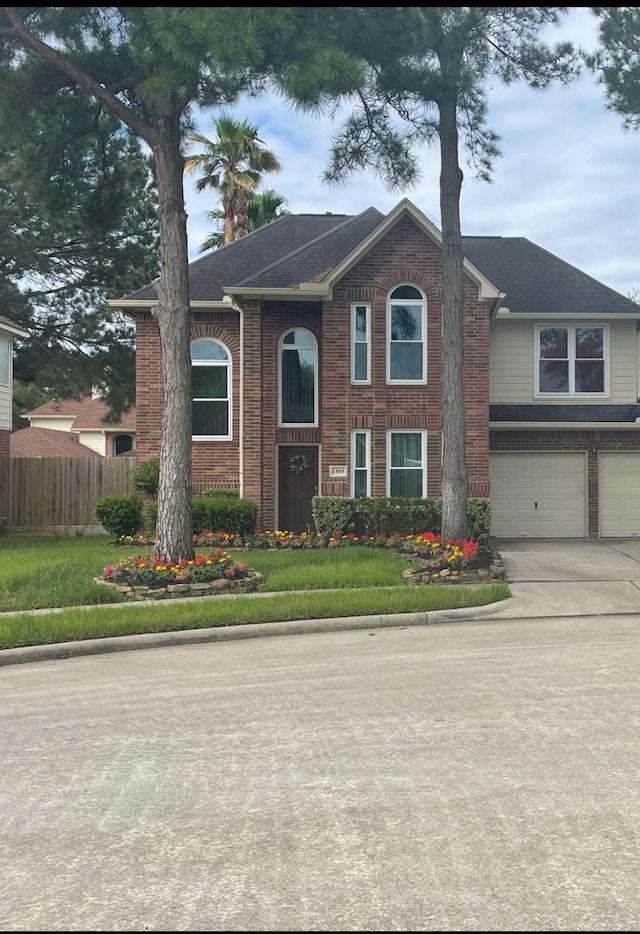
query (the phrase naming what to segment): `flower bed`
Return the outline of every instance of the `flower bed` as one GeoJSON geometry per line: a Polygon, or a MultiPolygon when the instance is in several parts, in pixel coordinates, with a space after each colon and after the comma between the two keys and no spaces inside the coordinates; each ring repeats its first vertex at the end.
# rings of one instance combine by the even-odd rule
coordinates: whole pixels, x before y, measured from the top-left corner
{"type": "Polygon", "coordinates": [[[150,559],[143,556],[126,557],[114,565],[106,565],[101,576],[94,579],[98,583],[113,587],[130,599],[137,600],[213,595],[227,592],[244,593],[256,591],[263,580],[262,575],[248,568],[244,562],[235,562],[227,552],[219,548],[204,556],[200,555],[193,559],[184,559],[173,565],[167,565],[156,556],[150,559]]]}
{"type": "MultiPolygon", "coordinates": [[[[470,583],[506,579],[499,553],[491,551],[476,541],[461,539],[444,539],[432,532],[411,535],[371,536],[335,531],[331,533],[310,532],[296,533],[276,529],[245,537],[231,533],[207,531],[193,537],[196,548],[214,547],[218,556],[214,565],[233,566],[229,552],[221,549],[307,549],[359,547],[384,548],[415,559],[415,565],[403,571],[403,579],[410,584],[445,583],[470,583]],[[224,555],[224,561],[220,561],[219,555],[224,555]]],[[[128,583],[134,586],[149,586],[148,578],[152,577],[156,583],[168,569],[155,570],[151,575],[146,564],[141,575],[140,566],[133,569],[128,565],[128,583]]],[[[181,562],[180,573],[193,575],[188,579],[195,581],[205,559],[198,558],[185,569],[181,562]],[[195,569],[189,572],[189,567],[195,564],[195,569]]],[[[124,543],[152,544],[152,540],[141,535],[124,543]]],[[[222,571],[217,577],[224,580],[227,575],[234,579],[235,573],[222,571]]],[[[124,564],[142,559],[125,559],[117,568],[124,564]]],[[[184,582],[178,579],[171,586],[179,586],[184,582]]],[[[247,567],[235,564],[235,568],[247,567]]],[[[114,580],[112,573],[107,579],[114,580]]]]}

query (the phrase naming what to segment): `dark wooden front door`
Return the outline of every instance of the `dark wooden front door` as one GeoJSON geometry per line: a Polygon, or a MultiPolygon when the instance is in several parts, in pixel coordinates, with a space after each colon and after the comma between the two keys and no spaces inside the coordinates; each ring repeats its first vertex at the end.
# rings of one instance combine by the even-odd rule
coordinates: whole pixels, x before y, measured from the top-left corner
{"type": "Polygon", "coordinates": [[[278,509],[278,530],[283,531],[300,532],[315,528],[312,515],[311,499],[317,493],[318,481],[318,447],[302,446],[279,447],[279,486],[278,509]]]}

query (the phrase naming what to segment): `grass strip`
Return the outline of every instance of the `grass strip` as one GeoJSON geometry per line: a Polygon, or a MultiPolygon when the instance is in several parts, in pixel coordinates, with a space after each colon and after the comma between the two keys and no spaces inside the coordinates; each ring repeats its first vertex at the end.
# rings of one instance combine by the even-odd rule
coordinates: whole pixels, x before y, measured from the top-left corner
{"type": "Polygon", "coordinates": [[[471,586],[431,585],[421,587],[395,586],[308,593],[277,593],[256,597],[246,596],[201,598],[191,601],[153,604],[144,602],[136,605],[66,608],[56,612],[32,614],[18,613],[0,618],[0,649],[134,634],[304,619],[419,612],[483,605],[505,599],[511,594],[504,583],[471,586]]]}

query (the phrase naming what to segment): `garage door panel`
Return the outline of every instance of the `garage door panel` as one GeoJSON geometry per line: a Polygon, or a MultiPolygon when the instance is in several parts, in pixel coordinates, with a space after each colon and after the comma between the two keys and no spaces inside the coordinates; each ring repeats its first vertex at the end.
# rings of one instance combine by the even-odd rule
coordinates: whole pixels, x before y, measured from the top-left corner
{"type": "Polygon", "coordinates": [[[599,533],[601,537],[632,537],[640,535],[640,452],[600,452],[598,456],[599,533]]]}
{"type": "Polygon", "coordinates": [[[586,522],[586,458],[583,452],[507,452],[491,454],[492,535],[499,537],[585,537],[587,533],[586,522]]]}

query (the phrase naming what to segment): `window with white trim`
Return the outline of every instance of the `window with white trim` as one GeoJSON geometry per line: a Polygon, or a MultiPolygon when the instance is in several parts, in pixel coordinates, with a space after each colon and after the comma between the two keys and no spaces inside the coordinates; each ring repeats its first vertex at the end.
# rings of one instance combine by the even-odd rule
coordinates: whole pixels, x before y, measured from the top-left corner
{"type": "Polygon", "coordinates": [[[565,396],[604,395],[607,391],[608,374],[607,369],[607,329],[604,325],[592,326],[585,325],[557,326],[539,325],[536,329],[536,338],[538,362],[536,378],[536,391],[538,395],[561,395],[565,396]]]}
{"type": "Polygon", "coordinates": [[[11,337],[0,335],[0,382],[3,383],[8,384],[10,380],[10,359],[11,337]]]}
{"type": "Polygon", "coordinates": [[[387,433],[387,495],[401,497],[425,497],[427,486],[426,455],[426,431],[406,431],[392,430],[387,433]]]}
{"type": "Polygon", "coordinates": [[[387,383],[426,383],[426,297],[415,285],[405,284],[392,289],[387,302],[387,383]]]}
{"type": "Polygon", "coordinates": [[[370,383],[370,328],[371,308],[370,304],[353,303],[351,307],[351,320],[352,346],[351,363],[352,367],[351,376],[352,383],[361,383],[366,384],[370,383]]]}
{"type": "Polygon", "coordinates": [[[279,347],[279,424],[283,426],[314,426],[318,424],[318,369],[317,362],[318,354],[316,337],[306,329],[295,328],[288,331],[281,337],[279,347]]]}
{"type": "Polygon", "coordinates": [[[191,341],[192,424],[192,440],[230,440],[232,436],[231,413],[231,355],[228,349],[221,341],[211,338],[199,338],[191,341]]]}
{"type": "Polygon", "coordinates": [[[369,497],[371,493],[371,432],[367,430],[354,430],[351,434],[351,494],[353,498],[369,497]]]}

